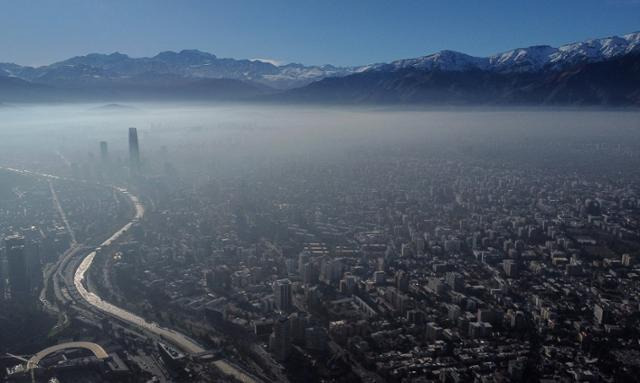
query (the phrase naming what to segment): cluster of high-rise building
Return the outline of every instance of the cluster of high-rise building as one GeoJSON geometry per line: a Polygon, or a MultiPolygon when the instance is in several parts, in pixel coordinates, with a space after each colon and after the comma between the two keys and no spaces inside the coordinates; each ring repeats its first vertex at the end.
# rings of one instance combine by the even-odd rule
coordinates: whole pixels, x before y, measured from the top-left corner
{"type": "Polygon", "coordinates": [[[148,215],[137,243],[136,257],[123,257],[118,272],[136,276],[129,287],[139,294],[151,294],[160,305],[186,322],[207,318],[207,329],[239,347],[251,342],[269,353],[269,357],[254,347],[242,351],[262,361],[264,367],[255,373],[276,376],[277,364],[283,364],[292,377],[302,378],[310,365],[322,377],[340,375],[383,381],[411,381],[418,378],[428,381],[469,381],[496,378],[518,381],[533,373],[538,379],[608,379],[625,376],[636,367],[626,363],[624,372],[609,371],[602,361],[629,360],[639,324],[629,317],[640,305],[635,257],[640,241],[638,221],[639,201],[633,176],[624,182],[606,181],[579,167],[567,173],[522,168],[517,163],[444,159],[370,157],[341,165],[340,172],[328,165],[292,166],[287,173],[255,172],[248,189],[244,181],[207,195],[201,186],[165,199],[166,210],[148,215]],[[635,334],[628,341],[618,337],[623,333],[635,334]],[[616,353],[602,353],[603,344],[616,353]],[[573,359],[570,370],[561,366],[573,359]]]}
{"type": "MultiPolygon", "coordinates": [[[[593,154],[590,146],[530,145],[512,146],[490,156],[444,152],[435,157],[410,149],[386,152],[355,151],[347,157],[315,161],[243,163],[210,177],[192,161],[176,185],[175,172],[162,171],[150,154],[142,173],[136,129],[129,130],[129,170],[138,174],[131,186],[149,209],[113,247],[96,253],[99,271],[89,275],[92,288],[109,301],[119,303],[148,321],[185,332],[222,360],[231,361],[237,375],[257,381],[373,381],[377,382],[558,381],[626,381],[640,373],[640,322],[637,316],[640,306],[640,180],[635,173],[619,172],[619,179],[608,175],[638,162],[637,155],[620,146],[601,147],[593,154]],[[543,152],[546,161],[565,160],[561,168],[549,169],[531,159],[530,152],[543,152]],[[584,163],[593,159],[610,158],[609,162],[585,167],[584,163]]],[[[65,183],[55,184],[79,243],[93,240],[131,213],[131,204],[109,192],[77,190],[65,183]]],[[[106,319],[95,332],[118,338],[118,345],[137,355],[122,358],[125,364],[143,366],[148,357],[161,355],[162,364],[179,377],[204,377],[214,365],[169,344],[162,346],[131,334],[127,325],[106,319]]],[[[21,276],[31,273],[15,260],[28,245],[28,232],[3,230],[7,297],[22,292],[21,276]]],[[[95,323],[100,316],[90,310],[79,316],[95,323]]],[[[107,145],[100,143],[102,161],[108,161],[107,145]]]]}

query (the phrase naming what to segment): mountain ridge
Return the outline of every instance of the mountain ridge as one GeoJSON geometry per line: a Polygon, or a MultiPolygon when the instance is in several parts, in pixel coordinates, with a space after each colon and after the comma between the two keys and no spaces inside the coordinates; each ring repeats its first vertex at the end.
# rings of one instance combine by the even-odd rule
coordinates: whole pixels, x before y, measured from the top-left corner
{"type": "Polygon", "coordinates": [[[328,65],[316,66],[306,66],[299,64],[289,64],[278,66],[259,60],[220,58],[213,54],[193,49],[186,49],[178,52],[170,51],[163,51],[151,57],[134,58],[118,52],[109,54],[93,53],[83,56],[75,56],[65,60],[38,67],[21,66],[13,63],[0,63],[0,74],[20,78],[31,82],[58,85],[55,81],[57,75],[76,71],[79,77],[90,71],[92,75],[113,79],[125,78],[147,72],[154,72],[160,74],[175,74],[192,78],[208,78],[231,79],[257,83],[278,89],[302,86],[326,76],[351,73],[350,69],[328,65]]]}
{"type": "Polygon", "coordinates": [[[89,71],[95,76],[114,78],[123,78],[145,72],[169,73],[196,78],[226,78],[260,83],[276,89],[287,89],[303,86],[327,77],[339,77],[370,70],[395,70],[410,67],[423,70],[441,69],[455,71],[477,69],[503,72],[516,71],[535,71],[550,66],[554,69],[561,69],[566,65],[572,65],[581,61],[590,62],[602,61],[640,50],[640,31],[619,36],[612,36],[566,44],[556,48],[546,45],[538,45],[514,49],[484,57],[473,56],[451,50],[445,50],[418,57],[401,59],[390,62],[348,67],[339,67],[328,64],[307,66],[294,63],[278,65],[259,60],[220,58],[214,54],[194,49],[160,52],[154,56],[134,58],[119,52],[107,54],[93,53],[82,56],[75,56],[65,60],[38,67],[21,66],[13,63],[0,63],[0,74],[20,78],[28,81],[55,85],[56,72],[78,70],[80,75],[89,71]]]}
{"type": "Polygon", "coordinates": [[[340,78],[329,78],[270,97],[274,101],[282,102],[342,104],[406,104],[453,105],[522,105],[527,106],[550,105],[581,106],[640,106],[640,52],[626,55],[603,61],[579,63],[561,70],[528,72],[499,72],[474,68],[466,71],[424,70],[410,67],[389,71],[367,71],[340,78]]]}
{"type": "MultiPolygon", "coordinates": [[[[625,97],[612,97],[615,88],[583,73],[596,70],[592,65],[618,60],[630,56],[631,60],[622,60],[624,68],[611,65],[602,67],[625,72],[631,84],[636,84],[635,61],[640,50],[640,31],[629,34],[571,43],[556,47],[540,45],[514,49],[485,57],[477,57],[450,50],[445,50],[428,55],[363,66],[339,67],[330,65],[308,66],[294,63],[278,65],[262,60],[220,58],[214,54],[194,49],[160,52],[154,56],[134,58],[119,52],[107,54],[95,53],[73,57],[45,66],[31,67],[8,63],[0,64],[0,101],[84,100],[151,99],[260,100],[300,100],[395,103],[400,102],[487,102],[486,97],[494,97],[494,102],[548,102],[579,103],[588,101],[577,97],[533,97],[533,93],[550,92],[555,95],[563,93],[550,85],[583,88],[584,93],[595,91],[584,84],[578,86],[576,78],[589,82],[608,100],[636,104],[634,90],[618,81],[618,89],[627,92],[625,97]],[[563,82],[563,78],[573,78],[570,84],[563,82]],[[572,77],[572,70],[584,75],[572,77]]],[[[589,98],[589,103],[598,101],[594,98],[589,98]]]]}
{"type": "Polygon", "coordinates": [[[602,38],[570,43],[555,48],[548,45],[537,45],[514,49],[484,57],[474,56],[451,50],[445,50],[419,57],[396,60],[389,63],[374,64],[367,67],[366,70],[396,70],[411,67],[418,69],[427,70],[437,69],[455,71],[474,69],[487,70],[499,72],[533,72],[545,69],[560,70],[568,66],[583,62],[598,62],[640,51],[640,32],[634,32],[620,36],[611,36],[602,38]]]}

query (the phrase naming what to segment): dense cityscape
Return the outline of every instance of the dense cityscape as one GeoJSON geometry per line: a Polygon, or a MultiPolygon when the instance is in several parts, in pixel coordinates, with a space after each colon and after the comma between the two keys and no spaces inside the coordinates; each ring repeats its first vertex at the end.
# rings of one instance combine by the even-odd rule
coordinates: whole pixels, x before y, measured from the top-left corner
{"type": "Polygon", "coordinates": [[[291,0],[0,0],[0,383],[640,383],[640,0],[485,1],[387,0],[309,1],[291,0]]]}
{"type": "MultiPolygon", "coordinates": [[[[233,130],[185,151],[184,143],[154,135],[154,129],[117,128],[114,141],[89,139],[89,153],[68,147],[41,153],[38,158],[7,153],[0,169],[0,233],[2,237],[0,298],[0,377],[7,382],[210,382],[383,382],[634,381],[640,370],[640,215],[639,177],[640,149],[635,131],[603,136],[587,129],[581,137],[545,132],[525,137],[503,132],[474,137],[455,132],[445,137],[408,134],[383,140],[379,131],[296,142],[287,152],[270,142],[268,152],[259,149],[269,133],[233,130]]],[[[202,141],[200,128],[189,128],[202,141]]]]}

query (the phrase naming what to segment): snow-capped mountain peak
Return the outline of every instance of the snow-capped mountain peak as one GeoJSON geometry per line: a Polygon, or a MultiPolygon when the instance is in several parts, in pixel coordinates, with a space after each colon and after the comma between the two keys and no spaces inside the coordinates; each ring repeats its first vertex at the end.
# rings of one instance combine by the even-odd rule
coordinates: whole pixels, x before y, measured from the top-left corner
{"type": "Polygon", "coordinates": [[[525,72],[542,70],[543,68],[558,69],[581,62],[596,62],[609,59],[640,50],[640,32],[635,32],[621,37],[617,36],[595,39],[563,45],[557,48],[545,45],[541,45],[515,49],[493,55],[489,57],[476,57],[458,52],[446,50],[420,57],[393,61],[389,64],[377,64],[369,66],[364,70],[396,70],[410,68],[421,70],[429,70],[460,71],[476,69],[503,72],[525,72]]]}
{"type": "Polygon", "coordinates": [[[614,57],[627,53],[628,41],[620,37],[607,37],[609,38],[587,40],[587,41],[570,44],[559,47],[557,51],[549,56],[549,63],[573,63],[584,60],[591,61],[598,61],[614,57]]]}
{"type": "Polygon", "coordinates": [[[625,35],[623,37],[628,43],[629,44],[628,48],[634,49],[638,48],[639,45],[640,47],[640,32],[635,32],[637,33],[633,33],[625,35]]]}
{"type": "MultiPolygon", "coordinates": [[[[484,69],[489,61],[485,58],[475,57],[459,52],[448,50],[444,50],[436,53],[416,58],[393,61],[389,66],[395,70],[407,68],[413,68],[423,70],[434,70],[436,69],[454,71],[461,71],[473,69],[484,69]]],[[[375,69],[386,69],[387,64],[378,64],[371,67],[375,69]]]]}
{"type": "Polygon", "coordinates": [[[83,81],[88,78],[104,81],[119,81],[132,78],[177,76],[187,79],[231,79],[258,83],[280,89],[299,87],[329,77],[341,77],[369,71],[395,71],[405,69],[414,69],[424,71],[460,71],[479,70],[506,73],[534,72],[546,70],[559,70],[575,64],[604,61],[634,52],[640,52],[640,31],[620,36],[615,36],[578,42],[556,47],[540,45],[514,49],[487,57],[478,57],[450,50],[445,50],[420,57],[397,60],[390,63],[382,63],[352,67],[338,67],[330,65],[306,65],[291,63],[282,65],[262,59],[240,60],[218,57],[213,54],[193,49],[178,51],[164,51],[152,57],[133,58],[121,53],[101,54],[96,53],[75,57],[53,64],[36,68],[11,64],[0,64],[0,77],[16,77],[23,80],[56,86],[62,84],[66,86],[77,78],[83,81]]]}
{"type": "Polygon", "coordinates": [[[541,45],[525,48],[519,48],[498,54],[494,55],[489,58],[490,66],[498,71],[509,70],[517,72],[537,70],[543,67],[548,61],[548,57],[557,51],[557,49],[550,46],[541,45]]]}

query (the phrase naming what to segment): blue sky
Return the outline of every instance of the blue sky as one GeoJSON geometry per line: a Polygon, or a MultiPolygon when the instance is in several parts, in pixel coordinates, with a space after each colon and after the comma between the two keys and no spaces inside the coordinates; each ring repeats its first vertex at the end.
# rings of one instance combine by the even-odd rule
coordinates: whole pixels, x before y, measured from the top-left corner
{"type": "Polygon", "coordinates": [[[556,45],[591,38],[640,31],[640,0],[502,0],[438,0],[323,0],[231,0],[227,1],[205,0],[124,0],[0,0],[0,62],[14,62],[26,65],[40,65],[91,52],[109,53],[117,51],[136,57],[153,55],[164,50],[199,49],[224,57],[243,58],[263,58],[308,64],[357,65],[422,55],[445,49],[451,49],[474,55],[486,55],[518,47],[539,44],[556,45]]]}

